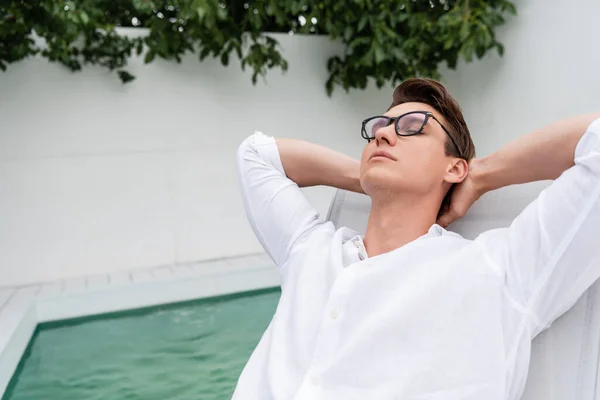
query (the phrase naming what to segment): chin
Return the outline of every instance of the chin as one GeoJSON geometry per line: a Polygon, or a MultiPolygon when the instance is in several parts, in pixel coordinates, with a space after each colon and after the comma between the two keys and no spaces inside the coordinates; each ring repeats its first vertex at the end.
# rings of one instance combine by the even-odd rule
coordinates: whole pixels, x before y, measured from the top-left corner
{"type": "Polygon", "coordinates": [[[376,167],[371,167],[365,170],[360,180],[363,190],[370,195],[378,191],[389,191],[399,187],[401,184],[398,179],[397,172],[391,171],[388,169],[380,168],[376,167]]]}

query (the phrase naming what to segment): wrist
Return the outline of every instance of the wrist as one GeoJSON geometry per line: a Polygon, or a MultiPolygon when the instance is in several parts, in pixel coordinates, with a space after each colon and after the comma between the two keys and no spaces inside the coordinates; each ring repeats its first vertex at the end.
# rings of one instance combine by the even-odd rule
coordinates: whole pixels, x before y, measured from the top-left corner
{"type": "Polygon", "coordinates": [[[496,182],[494,181],[493,164],[493,159],[492,161],[489,156],[472,160],[469,164],[469,174],[474,184],[476,190],[480,196],[488,192],[498,188],[496,182]]]}
{"type": "Polygon", "coordinates": [[[349,170],[350,175],[348,178],[349,186],[349,190],[358,193],[364,194],[364,191],[361,185],[360,180],[360,163],[356,160],[355,165],[352,169],[349,170]]]}

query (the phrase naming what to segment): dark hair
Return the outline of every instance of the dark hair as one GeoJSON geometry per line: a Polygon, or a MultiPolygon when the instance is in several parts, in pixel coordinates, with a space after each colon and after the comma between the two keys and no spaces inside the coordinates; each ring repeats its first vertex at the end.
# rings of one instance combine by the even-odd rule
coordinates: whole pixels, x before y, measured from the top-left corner
{"type": "Polygon", "coordinates": [[[417,102],[429,105],[442,115],[447,122],[447,127],[451,136],[455,141],[459,150],[458,154],[451,140],[447,137],[446,146],[446,155],[459,157],[469,161],[475,156],[475,148],[468,128],[459,105],[444,86],[436,80],[424,78],[412,78],[403,82],[394,90],[392,103],[388,110],[400,104],[411,102],[417,102]]]}
{"type": "MultiPolygon", "coordinates": [[[[417,102],[429,105],[442,115],[447,122],[447,128],[450,134],[456,143],[459,151],[459,153],[450,139],[446,138],[446,145],[445,149],[446,155],[464,158],[468,163],[475,155],[475,147],[468,128],[459,105],[444,86],[436,80],[424,78],[412,78],[403,82],[394,90],[392,103],[388,110],[400,104],[411,102],[417,102]]],[[[440,213],[449,205],[454,186],[453,184],[446,194],[441,204],[440,213]]]]}

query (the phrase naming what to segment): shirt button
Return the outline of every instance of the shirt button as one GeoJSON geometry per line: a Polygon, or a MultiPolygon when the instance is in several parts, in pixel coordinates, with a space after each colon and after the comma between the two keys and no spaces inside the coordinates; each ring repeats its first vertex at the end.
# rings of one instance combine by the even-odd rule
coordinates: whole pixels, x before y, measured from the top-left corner
{"type": "Polygon", "coordinates": [[[330,316],[332,319],[336,319],[339,315],[339,311],[338,309],[334,309],[330,311],[330,316]]]}
{"type": "Polygon", "coordinates": [[[321,378],[319,374],[314,374],[310,379],[312,384],[316,386],[321,384],[321,378]]]}

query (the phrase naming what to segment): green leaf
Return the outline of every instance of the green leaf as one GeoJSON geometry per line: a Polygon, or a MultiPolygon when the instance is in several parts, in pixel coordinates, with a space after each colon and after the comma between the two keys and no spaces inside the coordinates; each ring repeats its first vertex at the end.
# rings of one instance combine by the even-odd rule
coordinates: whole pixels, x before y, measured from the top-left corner
{"type": "Polygon", "coordinates": [[[503,56],[504,54],[504,46],[502,44],[498,43],[496,44],[496,48],[498,52],[499,56],[503,56]]]}
{"type": "Polygon", "coordinates": [[[141,12],[148,13],[150,12],[156,7],[152,0],[132,0],[132,3],[135,9],[141,12]]]}
{"type": "Polygon", "coordinates": [[[367,15],[363,14],[364,15],[361,15],[360,19],[359,19],[357,31],[360,32],[364,29],[368,21],[368,19],[367,15]]]}
{"type": "Polygon", "coordinates": [[[87,25],[88,24],[90,20],[88,14],[84,11],[80,11],[79,16],[81,22],[85,25],[87,25]]]}
{"type": "Polygon", "coordinates": [[[229,53],[225,52],[223,52],[221,56],[221,63],[225,66],[227,66],[229,61],[229,53]]]}
{"type": "Polygon", "coordinates": [[[493,38],[487,26],[486,26],[482,23],[478,23],[479,29],[479,38],[481,43],[487,48],[491,46],[493,41],[493,38]]]}
{"type": "Polygon", "coordinates": [[[518,13],[514,4],[508,1],[505,1],[504,4],[504,9],[510,13],[510,14],[515,15],[518,13]]]}
{"type": "Polygon", "coordinates": [[[349,26],[347,26],[344,30],[343,38],[345,42],[348,42],[351,38],[354,32],[354,31],[353,27],[349,26]]]}
{"type": "Polygon", "coordinates": [[[479,46],[475,48],[475,52],[476,56],[480,59],[485,55],[486,49],[485,47],[479,46]]]}
{"type": "Polygon", "coordinates": [[[348,47],[356,47],[362,45],[367,45],[371,42],[371,38],[367,37],[359,37],[354,39],[349,43],[348,47]]]}
{"type": "Polygon", "coordinates": [[[142,40],[138,40],[136,47],[136,53],[139,57],[143,51],[143,46],[144,44],[142,40]]]}
{"type": "Polygon", "coordinates": [[[196,9],[196,13],[200,21],[204,20],[204,16],[205,17],[207,13],[205,8],[203,7],[197,7],[196,9]]]}
{"type": "Polygon", "coordinates": [[[389,37],[392,38],[396,37],[396,32],[395,32],[386,25],[384,23],[380,25],[381,30],[389,37]]]}
{"type": "Polygon", "coordinates": [[[374,51],[375,55],[375,62],[376,64],[380,64],[386,57],[384,50],[381,47],[377,46],[374,51]]]}
{"type": "Polygon", "coordinates": [[[208,56],[210,52],[210,48],[206,47],[204,47],[200,53],[199,57],[200,61],[202,61],[208,56]]]}
{"type": "Polygon", "coordinates": [[[405,59],[405,55],[401,49],[397,47],[393,47],[391,52],[395,58],[399,60],[403,60],[405,59]]]}
{"type": "Polygon", "coordinates": [[[443,49],[446,50],[448,50],[454,46],[456,41],[455,37],[451,36],[450,36],[444,41],[443,45],[443,49]]]}
{"type": "Polygon", "coordinates": [[[463,22],[463,23],[461,26],[459,34],[459,40],[462,42],[466,40],[469,37],[470,33],[470,27],[468,23],[467,22],[463,22]]]}
{"type": "Polygon", "coordinates": [[[467,62],[471,62],[472,60],[475,49],[475,47],[472,41],[468,41],[462,46],[461,51],[462,54],[464,58],[467,62]]]}
{"type": "Polygon", "coordinates": [[[149,64],[147,63],[151,63],[154,59],[156,55],[156,54],[154,50],[149,50],[146,54],[144,59],[144,63],[149,64]]]}
{"type": "Polygon", "coordinates": [[[333,91],[334,83],[333,74],[327,79],[326,84],[326,92],[328,96],[332,96],[331,95],[333,91]]]}
{"type": "Polygon", "coordinates": [[[124,70],[121,70],[117,71],[119,77],[124,84],[132,81],[135,80],[135,76],[132,75],[128,72],[124,70]]]}

